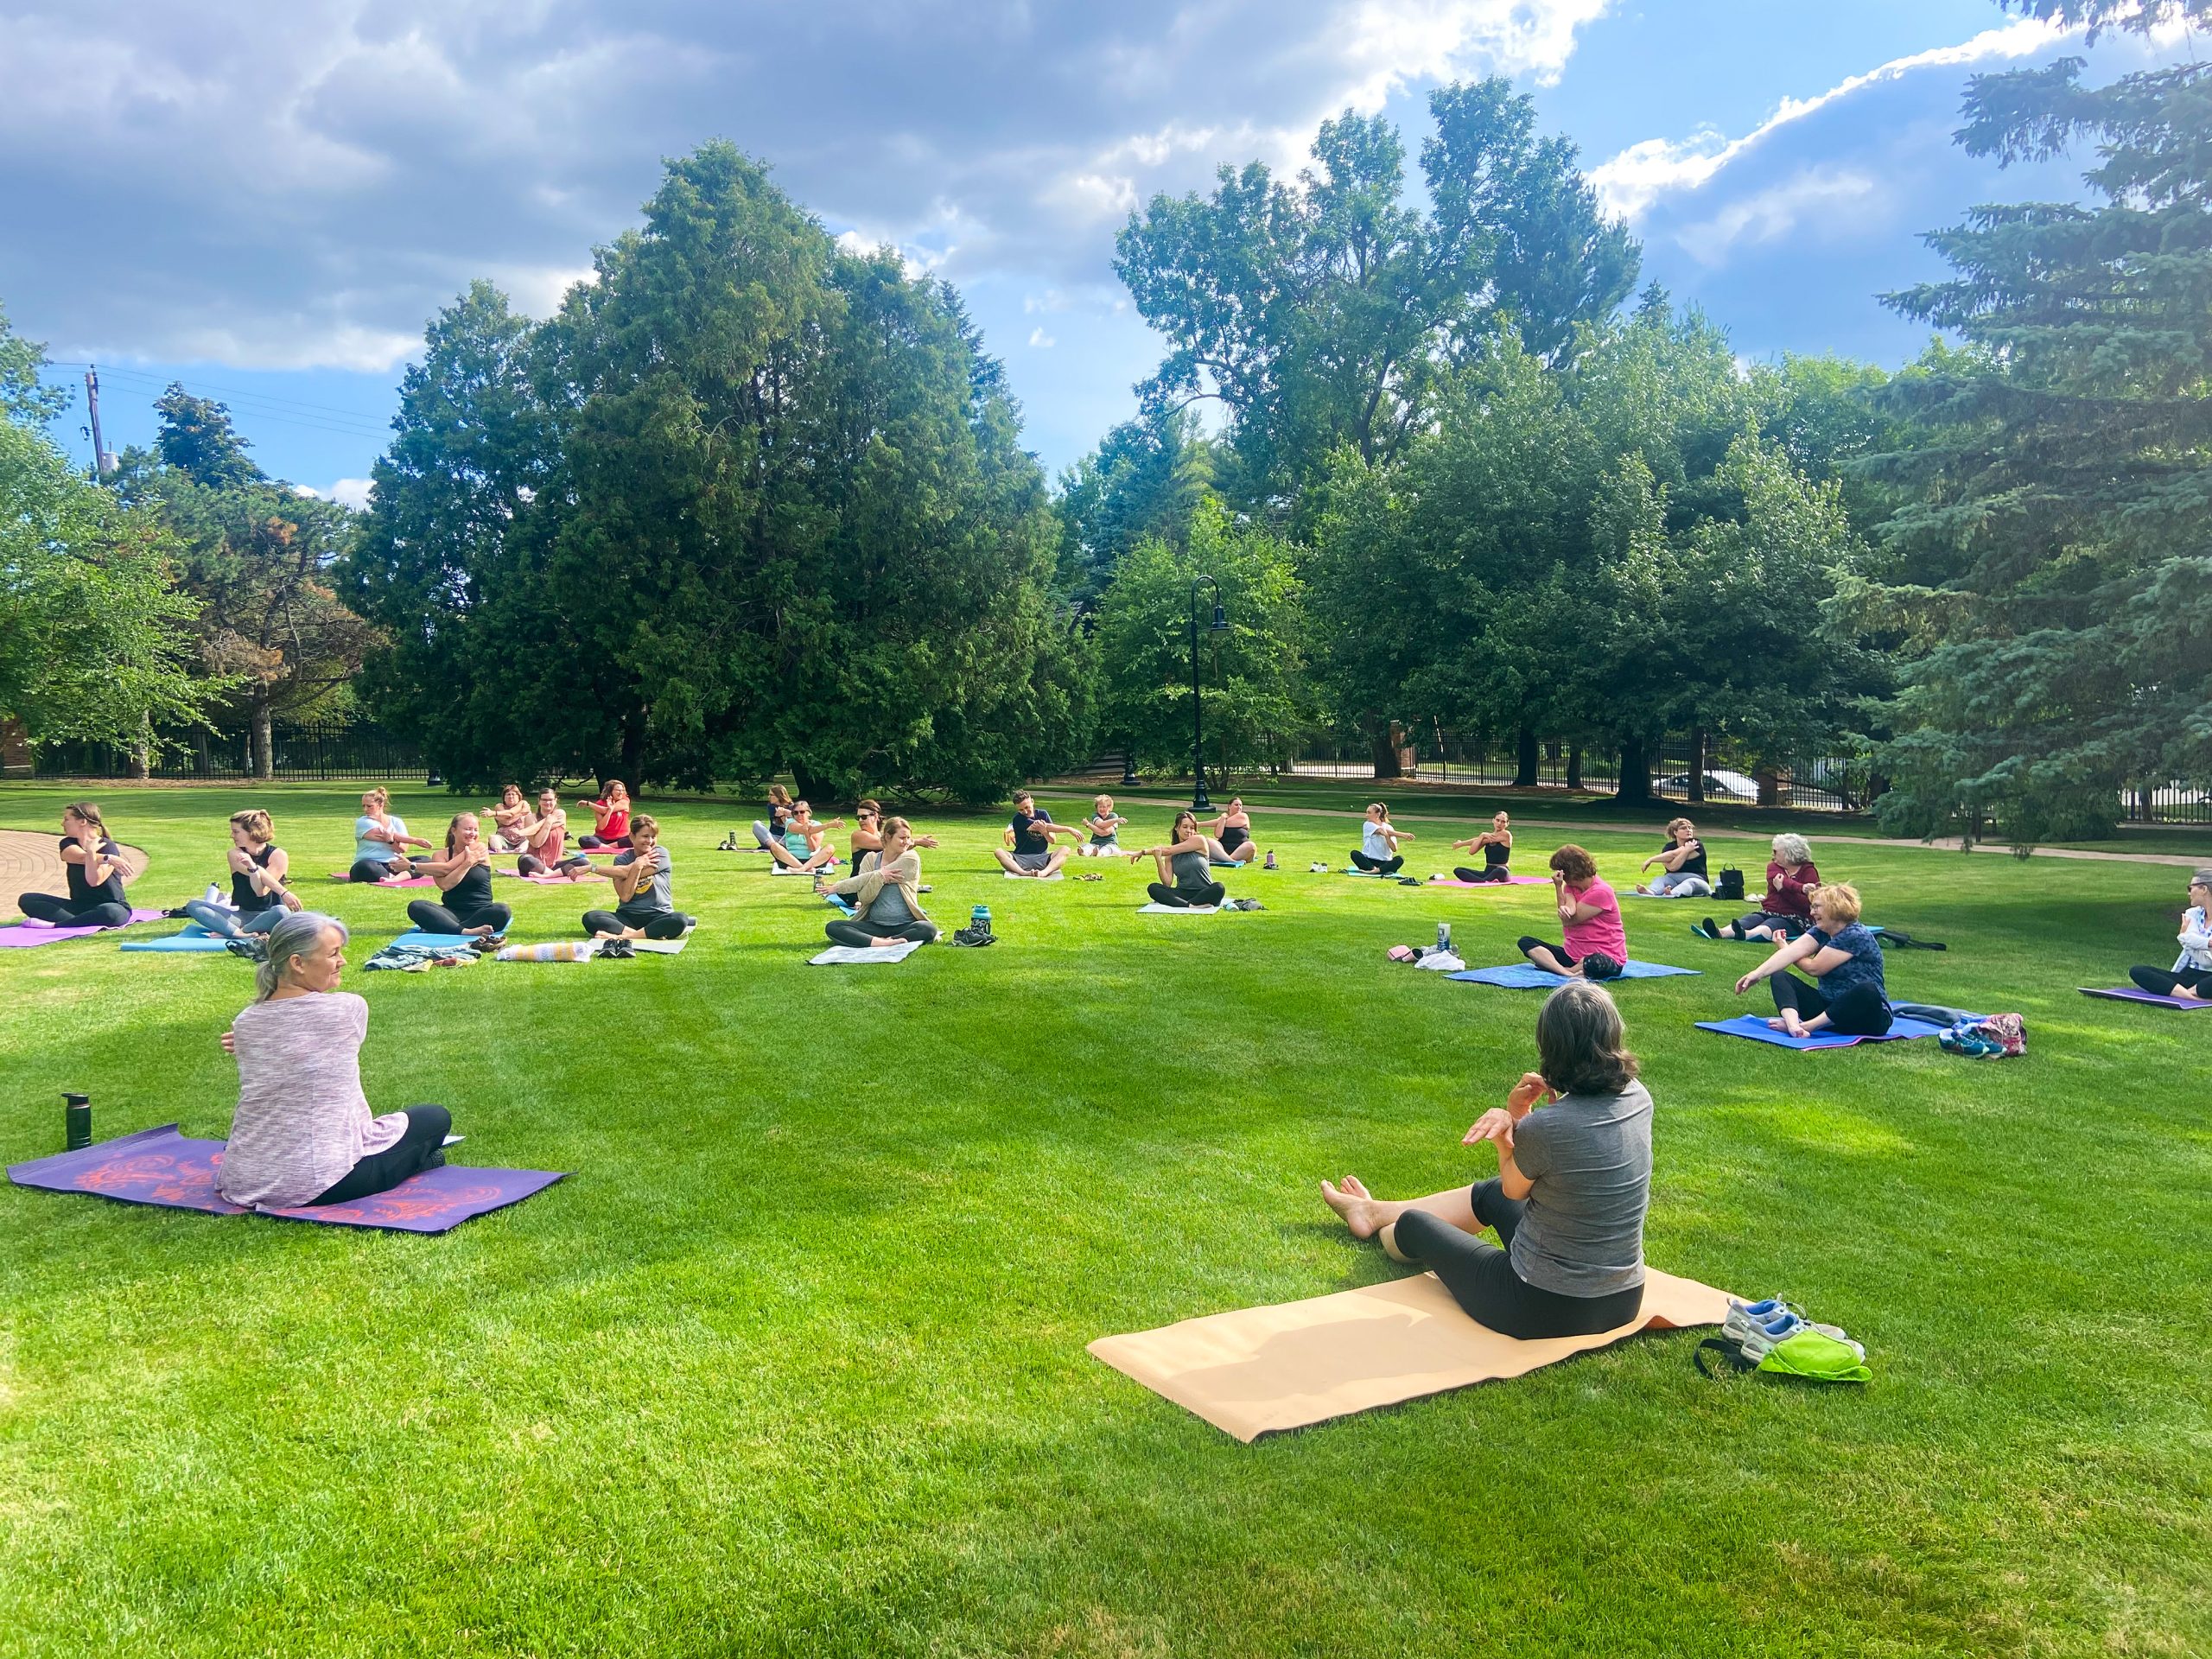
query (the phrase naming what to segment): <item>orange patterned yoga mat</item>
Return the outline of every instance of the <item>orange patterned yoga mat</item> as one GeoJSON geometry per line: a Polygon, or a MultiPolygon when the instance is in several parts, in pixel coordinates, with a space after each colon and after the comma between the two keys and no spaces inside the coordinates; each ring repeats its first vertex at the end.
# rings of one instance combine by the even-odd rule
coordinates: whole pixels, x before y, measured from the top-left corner
{"type": "Polygon", "coordinates": [[[1098,1339],[1087,1351],[1240,1440],[1486,1382],[1512,1377],[1645,1332],[1721,1324],[1727,1312],[1726,1292],[1649,1268],[1643,1305],[1636,1321],[1610,1332],[1581,1337],[1520,1340],[1495,1332],[1467,1318],[1433,1274],[1425,1273],[1348,1292],[1193,1319],[1154,1331],[1098,1339]]]}

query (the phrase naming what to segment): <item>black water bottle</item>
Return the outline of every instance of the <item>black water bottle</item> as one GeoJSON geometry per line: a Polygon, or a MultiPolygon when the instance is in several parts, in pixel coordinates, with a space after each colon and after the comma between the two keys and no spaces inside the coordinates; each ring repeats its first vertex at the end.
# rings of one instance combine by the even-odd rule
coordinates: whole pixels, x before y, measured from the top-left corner
{"type": "Polygon", "coordinates": [[[71,1092],[64,1094],[66,1150],[74,1151],[88,1147],[92,1141],[91,1105],[88,1095],[71,1092]]]}

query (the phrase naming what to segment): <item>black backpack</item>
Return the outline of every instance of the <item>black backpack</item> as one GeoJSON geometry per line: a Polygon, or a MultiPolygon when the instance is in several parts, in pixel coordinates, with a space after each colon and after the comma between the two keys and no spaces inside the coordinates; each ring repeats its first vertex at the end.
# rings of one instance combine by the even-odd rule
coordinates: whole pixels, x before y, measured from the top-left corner
{"type": "Polygon", "coordinates": [[[1716,896],[1725,899],[1740,902],[1745,900],[1746,895],[1744,874],[1739,868],[1725,868],[1720,871],[1716,896]]]}

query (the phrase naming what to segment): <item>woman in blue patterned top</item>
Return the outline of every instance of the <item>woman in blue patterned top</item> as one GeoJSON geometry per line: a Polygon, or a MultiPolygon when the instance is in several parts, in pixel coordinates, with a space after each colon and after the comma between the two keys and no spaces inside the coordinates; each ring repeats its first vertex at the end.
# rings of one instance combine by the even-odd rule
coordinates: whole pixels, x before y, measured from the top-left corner
{"type": "Polygon", "coordinates": [[[1888,1033],[1894,1018],[1886,997],[1882,948],[1873,931],[1860,924],[1861,903],[1857,889],[1846,882],[1819,887],[1810,896],[1812,929],[1778,949],[1735,984],[1739,995],[1759,980],[1771,976],[1770,988],[1779,1014],[1767,1023],[1796,1038],[1827,1029],[1846,1036],[1876,1037],[1888,1033]],[[1783,969],[1801,964],[1816,982],[1809,985],[1783,969]]]}

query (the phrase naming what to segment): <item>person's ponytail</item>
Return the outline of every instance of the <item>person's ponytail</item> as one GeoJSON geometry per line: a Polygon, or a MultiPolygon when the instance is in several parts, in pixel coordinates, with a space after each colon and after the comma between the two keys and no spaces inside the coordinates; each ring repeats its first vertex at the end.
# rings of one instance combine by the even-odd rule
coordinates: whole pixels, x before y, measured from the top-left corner
{"type": "Polygon", "coordinates": [[[293,957],[315,949],[327,930],[336,929],[342,945],[350,937],[343,923],[325,914],[303,910],[287,913],[270,930],[265,939],[263,958],[257,963],[255,1003],[266,1001],[273,996],[283,982],[283,969],[293,957]]]}

